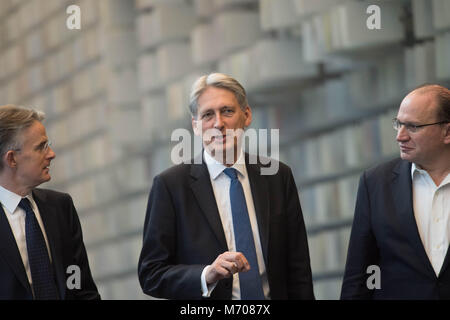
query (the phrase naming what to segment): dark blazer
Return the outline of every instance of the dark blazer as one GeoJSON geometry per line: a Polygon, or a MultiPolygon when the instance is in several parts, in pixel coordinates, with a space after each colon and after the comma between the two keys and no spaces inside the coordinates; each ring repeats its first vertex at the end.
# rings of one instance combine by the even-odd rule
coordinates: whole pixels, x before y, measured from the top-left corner
{"type": "MultiPolygon", "coordinates": [[[[144,228],[143,246],[139,261],[138,271],[140,283],[144,293],[157,297],[173,299],[201,299],[201,273],[205,266],[210,264],[222,253],[228,250],[207,167],[204,162],[200,164],[183,164],[172,167],[154,178],[149,198],[144,228]]],[[[314,299],[306,233],[297,190],[290,168],[280,162],[277,175],[260,175],[261,164],[248,164],[248,157],[246,153],[246,163],[258,224],[264,259],[267,270],[271,299],[314,299]]],[[[232,277],[219,281],[211,295],[211,299],[232,299],[232,277]]]]}
{"type": "Polygon", "coordinates": [[[396,159],[367,171],[361,176],[349,246],[341,295],[341,299],[450,299],[450,278],[449,261],[450,257],[448,251],[439,275],[436,275],[423,246],[416,223],[413,210],[411,163],[400,159],[396,159]],[[368,265],[376,265],[380,267],[381,289],[368,289],[366,284],[367,278],[374,273],[366,273],[368,265]]]}
{"type": "MultiPolygon", "coordinates": [[[[100,297],[92,277],[85,248],[83,243],[81,226],[74,206],[71,197],[67,194],[44,189],[33,189],[32,193],[40,213],[48,240],[56,282],[60,298],[69,300],[76,299],[99,299],[100,297]],[[69,290],[66,285],[67,278],[71,276],[73,272],[66,273],[69,265],[76,265],[80,267],[81,279],[81,288],[69,290]]],[[[21,257],[15,239],[4,211],[0,204],[0,299],[17,299],[24,300],[33,299],[31,289],[21,257]]]]}

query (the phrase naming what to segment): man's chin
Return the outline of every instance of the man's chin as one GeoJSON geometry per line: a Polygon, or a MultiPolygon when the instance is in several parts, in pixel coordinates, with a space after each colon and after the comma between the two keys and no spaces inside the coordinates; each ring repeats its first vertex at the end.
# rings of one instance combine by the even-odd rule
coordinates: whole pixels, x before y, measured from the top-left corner
{"type": "Polygon", "coordinates": [[[206,147],[210,150],[215,150],[219,151],[221,150],[225,151],[234,147],[234,144],[231,143],[214,140],[207,144],[206,143],[206,147]]]}
{"type": "Polygon", "coordinates": [[[400,151],[400,155],[401,159],[407,161],[414,162],[414,156],[413,158],[412,154],[400,151]]]}
{"type": "Polygon", "coordinates": [[[234,159],[236,158],[234,145],[230,146],[224,145],[217,146],[212,143],[207,146],[206,147],[207,151],[215,158],[221,161],[223,161],[223,159],[227,159],[230,158],[230,164],[234,164],[234,159]]]}

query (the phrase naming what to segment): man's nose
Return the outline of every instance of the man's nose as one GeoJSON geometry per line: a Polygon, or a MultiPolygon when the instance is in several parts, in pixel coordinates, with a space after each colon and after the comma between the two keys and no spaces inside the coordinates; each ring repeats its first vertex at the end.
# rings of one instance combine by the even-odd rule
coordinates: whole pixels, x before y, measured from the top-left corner
{"type": "Polygon", "coordinates": [[[216,115],[215,120],[214,127],[218,129],[224,128],[223,127],[224,125],[221,114],[220,113],[216,115]]]}
{"type": "Polygon", "coordinates": [[[57,156],[56,155],[53,149],[49,146],[48,149],[47,157],[50,159],[53,159],[57,156]]]}
{"type": "Polygon", "coordinates": [[[397,132],[396,139],[399,142],[405,141],[409,140],[410,137],[408,131],[405,126],[406,125],[401,125],[397,132]]]}

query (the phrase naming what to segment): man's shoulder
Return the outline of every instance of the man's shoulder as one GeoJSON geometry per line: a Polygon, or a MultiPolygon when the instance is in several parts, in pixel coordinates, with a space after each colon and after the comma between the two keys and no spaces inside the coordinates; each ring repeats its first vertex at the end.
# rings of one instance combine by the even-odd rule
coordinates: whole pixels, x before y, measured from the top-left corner
{"type": "MultiPolygon", "coordinates": [[[[44,188],[35,188],[32,192],[34,200],[39,207],[43,206],[46,208],[53,208],[58,211],[63,212],[68,212],[66,213],[72,212],[71,207],[74,207],[73,198],[67,193],[62,192],[44,188]]],[[[61,217],[66,217],[66,214],[57,215],[61,217]]]]}
{"type": "Polygon", "coordinates": [[[400,158],[397,158],[390,160],[374,166],[366,170],[365,170],[364,174],[367,179],[383,179],[388,176],[395,172],[400,172],[402,169],[411,168],[411,163],[407,161],[400,158]]]}
{"type": "MultiPolygon", "coordinates": [[[[171,180],[175,179],[179,181],[191,175],[193,171],[205,169],[207,171],[205,163],[198,163],[198,159],[192,159],[192,160],[181,164],[175,165],[167,169],[156,175],[156,178],[166,180],[171,180]]],[[[255,166],[260,169],[278,168],[274,175],[291,171],[290,167],[284,163],[276,159],[266,157],[250,155],[246,154],[246,164],[250,166],[255,166]]]]}
{"type": "Polygon", "coordinates": [[[193,164],[194,163],[185,162],[187,163],[183,163],[172,166],[164,170],[157,175],[159,176],[167,177],[171,176],[189,173],[193,164]]]}
{"type": "Polygon", "coordinates": [[[291,168],[286,164],[279,160],[278,159],[260,156],[254,156],[250,155],[246,160],[248,166],[256,168],[257,172],[262,175],[275,178],[280,177],[286,177],[292,174],[291,168]]]}
{"type": "Polygon", "coordinates": [[[200,164],[196,164],[193,162],[187,162],[179,164],[178,164],[168,168],[161,172],[157,174],[156,174],[154,179],[158,180],[162,180],[166,182],[170,182],[179,183],[187,179],[191,174],[193,166],[201,167],[204,165],[200,164]]]}
{"type": "Polygon", "coordinates": [[[68,193],[66,193],[45,188],[35,188],[34,190],[33,188],[33,193],[34,197],[37,197],[43,200],[51,202],[53,200],[62,200],[66,199],[70,201],[71,197],[68,193]]]}

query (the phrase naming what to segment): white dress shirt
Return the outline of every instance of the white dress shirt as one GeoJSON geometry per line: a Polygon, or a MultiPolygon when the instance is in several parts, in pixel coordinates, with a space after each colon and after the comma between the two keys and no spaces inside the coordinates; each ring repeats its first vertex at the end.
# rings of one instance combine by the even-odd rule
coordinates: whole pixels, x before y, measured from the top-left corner
{"type": "MultiPolygon", "coordinates": [[[[7,218],[16,241],[25,269],[30,285],[32,284],[32,280],[28,257],[25,229],[25,220],[26,214],[24,210],[18,206],[19,202],[21,201],[22,197],[0,186],[0,202],[7,218]]],[[[40,214],[36,204],[30,192],[30,194],[25,197],[31,202],[31,207],[34,212],[44,237],[49,255],[50,261],[51,261],[50,251],[46,234],[40,214]]]]}
{"type": "MultiPolygon", "coordinates": [[[[236,251],[234,232],[230,199],[229,194],[231,179],[222,171],[227,167],[210,156],[206,150],[204,150],[204,159],[208,169],[211,182],[217,205],[225,236],[229,251],[236,251]]],[[[267,276],[262,250],[255,210],[247,170],[246,171],[245,159],[243,151],[241,150],[237,161],[232,167],[238,171],[238,178],[242,185],[245,197],[255,245],[258,264],[260,275],[262,279],[263,290],[266,299],[270,298],[269,286],[267,276]]],[[[207,286],[205,278],[205,274],[210,265],[204,268],[201,276],[201,280],[203,297],[209,297],[214,288],[217,283],[207,286]]],[[[232,295],[232,300],[240,300],[239,273],[233,274],[232,295]]]]}
{"type": "Polygon", "coordinates": [[[413,205],[415,218],[421,239],[429,259],[437,276],[438,276],[444,261],[449,245],[449,241],[450,227],[449,223],[450,209],[450,174],[448,174],[438,187],[430,176],[427,171],[421,169],[413,163],[411,168],[413,191],[413,205]]]}

